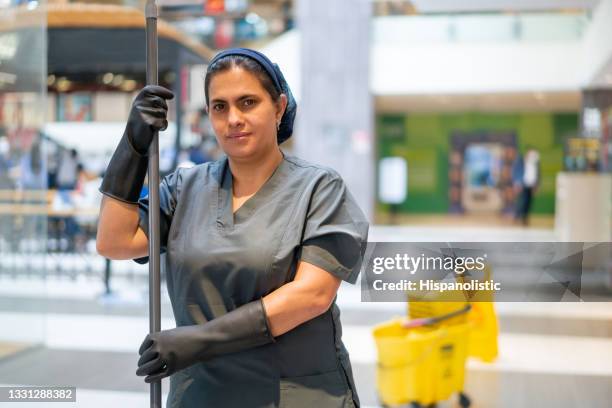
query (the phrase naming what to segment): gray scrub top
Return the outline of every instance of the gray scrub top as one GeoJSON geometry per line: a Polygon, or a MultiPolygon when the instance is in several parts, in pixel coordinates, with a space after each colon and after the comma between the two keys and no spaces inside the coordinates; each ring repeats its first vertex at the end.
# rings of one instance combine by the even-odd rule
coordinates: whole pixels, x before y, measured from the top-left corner
{"type": "MultiPolygon", "coordinates": [[[[283,154],[283,160],[262,187],[232,214],[232,177],[227,157],[187,169],[181,168],[163,179],[160,186],[161,229],[161,246],[166,255],[166,275],[168,290],[177,326],[203,324],[232,310],[268,294],[294,278],[298,261],[302,260],[317,266],[345,281],[355,283],[360,269],[368,232],[368,222],[341,178],[335,171],[283,154]]],[[[214,358],[178,372],[170,377],[170,388],[167,408],[295,407],[322,408],[360,407],[348,354],[342,342],[339,310],[334,301],[328,311],[276,338],[274,343],[214,358]]],[[[139,201],[140,226],[148,236],[148,196],[139,201]]],[[[136,262],[145,263],[148,258],[138,258],[136,262]]]]}

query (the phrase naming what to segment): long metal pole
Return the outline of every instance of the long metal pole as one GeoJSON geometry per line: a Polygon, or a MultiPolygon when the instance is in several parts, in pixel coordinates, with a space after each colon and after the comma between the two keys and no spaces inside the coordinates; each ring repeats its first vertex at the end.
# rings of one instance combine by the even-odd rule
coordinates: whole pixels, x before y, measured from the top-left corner
{"type": "MultiPolygon", "coordinates": [[[[148,214],[149,228],[149,319],[150,333],[160,332],[161,326],[160,285],[160,229],[159,176],[159,139],[157,131],[149,148],[148,181],[149,193],[149,210],[148,214]]],[[[158,11],[155,0],[147,0],[145,9],[146,25],[146,50],[147,64],[146,68],[147,84],[158,85],[158,49],[157,26],[158,11]]],[[[161,380],[150,384],[150,408],[161,408],[161,380]]]]}

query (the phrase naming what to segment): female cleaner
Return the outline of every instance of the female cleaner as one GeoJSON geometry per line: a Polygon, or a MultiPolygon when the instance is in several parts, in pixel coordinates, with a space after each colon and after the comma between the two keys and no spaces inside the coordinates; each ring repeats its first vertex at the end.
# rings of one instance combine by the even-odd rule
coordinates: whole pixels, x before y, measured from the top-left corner
{"type": "MultiPolygon", "coordinates": [[[[369,224],[337,172],[285,154],[278,146],[291,136],[297,106],[279,67],[258,51],[239,48],[221,51],[208,66],[205,81],[207,111],[220,146],[225,154],[220,160],[188,168],[180,168],[163,179],[160,186],[161,246],[165,253],[167,284],[177,327],[146,336],[140,348],[137,374],[149,382],[171,376],[167,407],[243,408],[247,407],[338,408],[359,406],[349,358],[341,339],[341,325],[335,299],[341,280],[354,283],[360,270],[369,224]]],[[[154,131],[166,129],[167,101],[173,93],[158,86],[146,86],[135,99],[123,137],[109,165],[101,187],[104,198],[101,207],[97,243],[98,252],[109,258],[147,262],[148,242],[148,198],[138,199],[148,164],[147,153],[154,131]]]]}

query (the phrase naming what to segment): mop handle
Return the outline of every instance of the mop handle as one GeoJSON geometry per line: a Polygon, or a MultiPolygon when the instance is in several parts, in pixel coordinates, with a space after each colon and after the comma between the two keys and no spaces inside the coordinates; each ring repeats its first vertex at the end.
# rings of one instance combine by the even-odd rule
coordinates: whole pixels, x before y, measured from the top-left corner
{"type": "MultiPolygon", "coordinates": [[[[159,136],[156,130],[149,151],[148,177],[149,199],[149,209],[148,213],[149,229],[149,329],[150,333],[160,332],[161,326],[160,287],[160,224],[159,173],[159,136]]],[[[146,81],[148,85],[158,85],[158,48],[157,25],[158,12],[155,0],[148,0],[145,7],[146,27],[146,81]]],[[[150,408],[161,408],[161,379],[150,384],[150,408]]]]}

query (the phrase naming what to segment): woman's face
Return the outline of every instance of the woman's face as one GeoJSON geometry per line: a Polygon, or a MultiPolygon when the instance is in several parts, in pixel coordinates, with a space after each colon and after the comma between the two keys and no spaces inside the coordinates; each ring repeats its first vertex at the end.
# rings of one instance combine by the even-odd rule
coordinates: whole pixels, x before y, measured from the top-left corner
{"type": "Polygon", "coordinates": [[[275,104],[268,93],[254,75],[240,67],[234,67],[226,71],[218,73],[213,77],[209,85],[209,116],[219,144],[228,156],[235,159],[246,159],[262,157],[277,148],[276,133],[276,124],[282,116],[286,103],[286,96],[282,94],[280,104],[275,104]]]}

